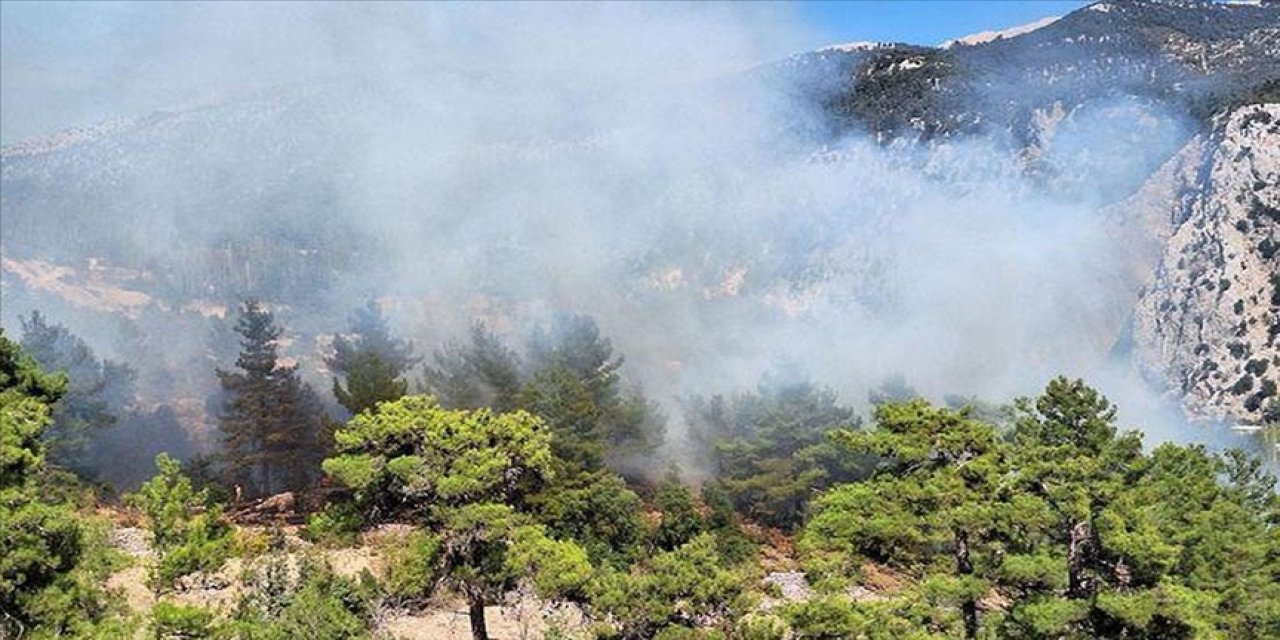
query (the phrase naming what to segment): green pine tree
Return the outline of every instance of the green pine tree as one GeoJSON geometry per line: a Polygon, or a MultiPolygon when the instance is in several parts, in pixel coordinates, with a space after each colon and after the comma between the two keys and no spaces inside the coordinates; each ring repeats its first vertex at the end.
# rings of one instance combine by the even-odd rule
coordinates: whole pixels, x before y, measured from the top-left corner
{"type": "Polygon", "coordinates": [[[108,430],[116,424],[134,401],[136,372],[126,365],[108,360],[99,360],[86,342],[62,326],[48,321],[41,313],[34,311],[22,321],[22,347],[43,369],[65,373],[70,381],[67,391],[53,409],[53,424],[44,432],[49,445],[49,459],[51,463],[73,469],[83,475],[92,475],[95,467],[90,449],[92,443],[102,438],[108,430]]]}
{"type": "Polygon", "coordinates": [[[224,394],[219,426],[222,433],[226,482],[241,489],[247,497],[305,488],[315,476],[324,453],[324,417],[317,396],[300,378],[295,365],[286,365],[280,362],[277,343],[284,331],[275,323],[273,314],[257,301],[250,300],[242,305],[236,331],[242,336],[240,353],[233,371],[217,370],[224,394]]]}
{"type": "Polygon", "coordinates": [[[451,342],[435,352],[433,364],[425,368],[425,389],[435,396],[443,406],[456,409],[490,408],[501,412],[512,411],[517,407],[521,384],[520,360],[515,352],[504,344],[501,338],[482,323],[476,322],[471,327],[469,344],[451,342]]]}
{"type": "Polygon", "coordinates": [[[467,598],[473,638],[487,640],[485,605],[498,604],[521,578],[529,579],[541,596],[552,597],[580,590],[592,571],[585,551],[572,542],[554,540],[524,511],[525,497],[552,475],[551,435],[544,422],[526,412],[496,413],[486,409],[472,411],[443,409],[429,396],[409,396],[358,415],[335,435],[337,455],[325,461],[324,470],[338,482],[354,491],[357,502],[371,520],[387,514],[378,512],[394,505],[400,515],[415,514],[429,530],[401,548],[390,580],[398,594],[422,599],[444,584],[467,598]]]}
{"type": "Polygon", "coordinates": [[[366,306],[356,310],[351,317],[348,333],[334,336],[333,353],[325,362],[334,375],[333,392],[339,403],[353,414],[370,409],[378,403],[397,399],[407,394],[408,384],[404,374],[418,361],[413,355],[412,343],[395,337],[391,334],[387,319],[376,302],[370,301],[366,306]]]}
{"type": "Polygon", "coordinates": [[[94,628],[106,618],[108,599],[102,588],[109,566],[101,557],[96,557],[90,529],[83,524],[84,516],[48,486],[46,439],[43,432],[52,424],[53,407],[68,389],[65,375],[43,373],[35,361],[0,331],[0,637],[52,638],[57,637],[111,637],[109,632],[94,628]]]}
{"type": "Polygon", "coordinates": [[[661,441],[664,429],[661,413],[637,391],[622,390],[619,371],[624,359],[614,353],[611,341],[601,336],[595,321],[588,316],[564,315],[556,318],[548,328],[540,327],[534,332],[529,349],[532,372],[519,397],[519,406],[545,419],[555,433],[557,452],[575,469],[590,472],[605,466],[626,474],[648,465],[648,457],[661,441]]]}
{"type": "Polygon", "coordinates": [[[755,520],[789,530],[802,522],[809,497],[833,483],[850,480],[859,474],[862,461],[839,452],[825,437],[836,428],[858,426],[851,410],[838,404],[834,391],[816,386],[797,370],[787,367],[765,373],[754,393],[692,399],[689,412],[695,438],[702,447],[719,485],[726,492],[738,511],[755,520]]]}

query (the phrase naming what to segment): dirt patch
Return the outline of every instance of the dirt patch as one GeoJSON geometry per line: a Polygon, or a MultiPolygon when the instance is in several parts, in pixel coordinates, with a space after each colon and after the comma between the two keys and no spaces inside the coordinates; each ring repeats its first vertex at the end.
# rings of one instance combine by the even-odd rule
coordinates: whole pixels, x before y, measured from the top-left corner
{"type": "Polygon", "coordinates": [[[866,563],[861,568],[863,579],[863,585],[873,592],[894,593],[902,589],[907,580],[903,575],[887,567],[872,563],[866,563]]]}
{"type": "Polygon", "coordinates": [[[384,568],[383,556],[374,549],[364,546],[360,547],[335,549],[322,551],[321,556],[334,572],[342,576],[350,578],[358,578],[363,572],[367,571],[374,576],[380,576],[384,568]]]}
{"type": "Polygon", "coordinates": [[[106,586],[108,590],[119,593],[124,599],[130,610],[141,613],[149,612],[154,604],[154,598],[150,589],[146,586],[147,576],[147,568],[143,566],[134,566],[113,574],[107,579],[106,586]]]}
{"type": "Polygon", "coordinates": [[[75,306],[109,312],[122,312],[132,316],[152,302],[151,297],[143,292],[123,288],[103,281],[99,278],[85,279],[72,268],[37,260],[20,260],[0,257],[0,269],[18,277],[29,290],[49,292],[75,306]]]}
{"type": "MultiPolygon", "coordinates": [[[[486,608],[486,622],[490,636],[495,640],[533,640],[542,638],[553,628],[565,633],[571,638],[586,637],[586,621],[580,610],[571,606],[549,606],[527,594],[514,597],[512,605],[486,608]]],[[[459,598],[432,604],[427,610],[419,612],[395,612],[386,617],[376,631],[396,640],[470,640],[471,635],[466,603],[459,598]]]]}
{"type": "Polygon", "coordinates": [[[742,523],[742,529],[748,538],[760,545],[759,552],[759,560],[762,568],[767,572],[787,573],[797,571],[798,567],[795,557],[793,539],[780,530],[753,523],[742,523]]]}

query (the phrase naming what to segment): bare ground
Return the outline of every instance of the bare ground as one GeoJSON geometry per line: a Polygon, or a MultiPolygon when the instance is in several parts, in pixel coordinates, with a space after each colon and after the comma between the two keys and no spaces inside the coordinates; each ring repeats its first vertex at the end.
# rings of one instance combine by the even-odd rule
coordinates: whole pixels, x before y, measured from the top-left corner
{"type": "MultiPolygon", "coordinates": [[[[384,608],[375,613],[375,634],[389,640],[469,640],[471,636],[465,602],[455,597],[447,596],[434,600],[422,610],[384,608]]],[[[512,594],[509,605],[487,607],[485,616],[493,640],[530,640],[543,637],[548,630],[556,628],[575,638],[584,629],[585,619],[575,607],[547,605],[529,594],[512,594]]],[[[401,525],[390,525],[365,533],[359,546],[339,549],[320,549],[297,537],[296,530],[285,530],[289,562],[294,565],[306,554],[314,554],[324,559],[337,574],[355,578],[366,571],[379,576],[385,567],[380,549],[412,528],[401,525]]],[[[132,558],[134,563],[110,576],[106,587],[120,593],[132,612],[146,615],[156,603],[156,597],[147,585],[148,568],[154,557],[145,529],[119,526],[112,534],[112,545],[132,558]]],[[[232,558],[216,573],[191,577],[182,581],[180,588],[161,597],[172,602],[230,612],[247,590],[240,577],[252,559],[232,558]]]]}

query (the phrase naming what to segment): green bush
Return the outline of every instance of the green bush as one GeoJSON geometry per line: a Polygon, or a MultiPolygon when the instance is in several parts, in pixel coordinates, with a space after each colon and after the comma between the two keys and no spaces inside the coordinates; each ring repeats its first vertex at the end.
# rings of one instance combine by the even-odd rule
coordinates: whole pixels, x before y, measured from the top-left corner
{"type": "Polygon", "coordinates": [[[625,568],[643,552],[645,524],[641,516],[642,503],[638,495],[627,487],[622,478],[608,471],[595,473],[578,475],[579,481],[567,487],[555,482],[539,495],[538,518],[556,537],[574,539],[586,549],[593,564],[608,564],[625,568]]]}
{"type": "Polygon", "coordinates": [[[306,526],[302,532],[302,537],[309,541],[323,546],[336,548],[355,544],[362,524],[357,508],[353,504],[344,502],[328,504],[323,511],[310,515],[306,526]]]}
{"type": "Polygon", "coordinates": [[[654,636],[654,640],[725,640],[726,637],[724,633],[715,629],[705,629],[673,626],[665,628],[654,636]]]}
{"type": "Polygon", "coordinates": [[[153,577],[162,586],[171,586],[179,578],[196,573],[217,571],[230,555],[230,527],[219,518],[217,513],[205,513],[193,519],[187,530],[185,540],[161,552],[160,558],[154,568],[153,577]]]}
{"type": "Polygon", "coordinates": [[[748,614],[739,620],[736,627],[734,637],[744,640],[783,640],[790,637],[790,628],[784,619],[772,614],[748,614]]]}
{"type": "Polygon", "coordinates": [[[701,497],[708,510],[706,521],[707,530],[715,536],[718,550],[722,558],[730,564],[737,564],[753,560],[756,556],[758,545],[747,536],[740,527],[733,505],[731,495],[722,487],[715,483],[709,483],[703,486],[701,497]]]}
{"type": "Polygon", "coordinates": [[[33,592],[28,604],[29,610],[37,614],[41,621],[35,633],[23,638],[61,637],[111,637],[110,631],[123,623],[124,602],[105,590],[103,585],[110,574],[126,566],[129,559],[111,547],[109,539],[110,523],[104,520],[80,515],[80,557],[75,567],[47,588],[37,593],[33,592]]]}
{"type": "Polygon", "coordinates": [[[693,496],[675,473],[671,471],[660,485],[655,504],[662,514],[660,523],[654,533],[654,544],[664,550],[672,550],[690,541],[704,530],[705,524],[697,509],[693,496]]]}
{"type": "Polygon", "coordinates": [[[209,504],[207,491],[195,491],[190,479],[183,475],[178,461],[165,454],[161,454],[155,459],[159,473],[141,486],[138,492],[125,497],[127,502],[143,511],[158,558],[151,572],[151,587],[157,592],[170,588],[181,577],[199,572],[209,572],[218,569],[229,555],[232,543],[230,526],[223,520],[220,506],[209,504]]]}
{"type": "Polygon", "coordinates": [[[627,572],[605,569],[587,585],[588,599],[592,611],[610,624],[614,633],[623,638],[649,638],[670,627],[698,627],[710,621],[723,625],[732,624],[749,606],[744,598],[743,585],[751,581],[739,572],[728,570],[716,551],[715,538],[709,534],[702,534],[675,550],[658,554],[627,572]]]}
{"type": "Polygon", "coordinates": [[[295,577],[291,577],[286,556],[281,553],[273,553],[251,571],[248,581],[252,588],[240,602],[230,626],[231,636],[236,640],[295,640],[299,638],[322,638],[326,640],[356,640],[370,637],[369,628],[373,606],[379,595],[376,583],[367,572],[359,580],[339,576],[326,564],[304,558],[300,563],[295,577]]]}
{"type": "Polygon", "coordinates": [[[424,531],[415,531],[407,536],[404,540],[388,547],[386,554],[387,561],[386,566],[385,586],[390,595],[408,599],[419,599],[429,594],[438,574],[437,564],[440,552],[440,540],[438,536],[424,531]]]}
{"type": "Polygon", "coordinates": [[[255,558],[269,551],[273,541],[273,532],[265,532],[260,530],[244,528],[236,528],[231,533],[231,540],[229,544],[231,556],[239,558],[255,558]]]}
{"type": "Polygon", "coordinates": [[[865,620],[849,600],[838,597],[825,597],[790,605],[785,608],[785,614],[793,632],[793,636],[798,640],[836,640],[858,636],[865,626],[865,620]]]}
{"type": "Polygon", "coordinates": [[[221,629],[217,623],[215,613],[207,608],[176,604],[166,601],[159,601],[152,609],[151,637],[155,640],[199,640],[219,638],[221,629]]]}

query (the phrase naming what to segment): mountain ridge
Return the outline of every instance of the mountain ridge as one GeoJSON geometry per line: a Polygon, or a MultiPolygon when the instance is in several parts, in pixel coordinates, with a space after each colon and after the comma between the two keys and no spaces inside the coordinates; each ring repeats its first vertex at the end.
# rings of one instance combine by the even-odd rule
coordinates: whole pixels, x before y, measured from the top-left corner
{"type": "MultiPolygon", "coordinates": [[[[1248,393],[1230,393],[1254,360],[1274,358],[1276,313],[1264,292],[1278,231],[1268,217],[1251,220],[1247,208],[1214,213],[1208,203],[1189,203],[1208,175],[1273,207],[1274,172],[1229,159],[1243,148],[1232,123],[1255,113],[1250,105],[1280,101],[1280,6],[1132,0],[1089,5],[1030,32],[951,48],[895,43],[827,48],[754,69],[747,78],[786,90],[791,99],[818,106],[818,122],[784,122],[805,132],[807,162],[856,164],[866,158],[839,150],[840,141],[861,135],[885,147],[960,145],[971,139],[993,140],[1040,189],[1123,218],[1117,228],[1133,239],[1132,280],[1122,285],[1133,304],[1108,321],[1100,342],[1134,342],[1127,351],[1141,370],[1177,396],[1197,415],[1256,419],[1266,385],[1280,370],[1280,360],[1254,375],[1248,393]],[[1205,358],[1179,327],[1208,327],[1210,341],[1226,339],[1235,328],[1195,322],[1197,316],[1234,313],[1235,298],[1219,310],[1217,298],[1173,301],[1166,292],[1199,284],[1221,265],[1178,266],[1178,255],[1206,242],[1187,238],[1200,222],[1229,235],[1238,220],[1248,220],[1250,243],[1239,244],[1236,257],[1251,261],[1250,276],[1220,275],[1251,292],[1245,299],[1249,358],[1205,358]],[[1160,143],[1133,175],[1109,175],[1106,167],[1088,166],[1089,148],[1070,150],[1070,130],[1089,120],[1111,123],[1108,145],[1160,143]],[[1139,194],[1160,191],[1152,181],[1179,156],[1184,160],[1168,191],[1148,206],[1124,208],[1139,194]],[[1261,171],[1256,181],[1227,176],[1261,171]]],[[[409,120],[414,97],[355,81],[278,87],[18,142],[0,148],[6,291],[12,302],[38,304],[53,289],[30,286],[31,259],[76,270],[54,280],[81,300],[125,290],[131,315],[157,312],[206,317],[200,309],[223,309],[238,296],[257,295],[307,310],[327,309],[339,296],[334,291],[402,229],[368,229],[348,200],[367,177],[352,151],[376,145],[361,133],[396,137],[398,128],[353,128],[352,122],[409,120]],[[92,261],[148,276],[122,280],[91,270],[92,261]]],[[[848,233],[888,233],[894,223],[892,206],[853,232],[840,220],[820,218],[764,236],[736,239],[733,254],[717,255],[701,244],[722,230],[711,222],[672,228],[657,246],[610,258],[608,275],[648,282],[658,273],[665,289],[694,292],[704,306],[754,290],[768,312],[797,317],[826,303],[811,285],[823,277],[856,275],[856,308],[893,308],[875,277],[885,269],[879,258],[849,247],[827,248],[848,233]],[[687,265],[663,262],[677,247],[689,248],[687,265]]],[[[476,274],[485,295],[499,298],[504,278],[553,273],[554,264],[523,265],[537,245],[520,231],[485,228],[485,217],[431,219],[444,230],[461,230],[463,253],[441,268],[476,274]],[[467,253],[492,244],[490,255],[467,253]]],[[[485,137],[492,147],[468,150],[488,166],[508,162],[515,146],[532,144],[519,167],[536,166],[542,156],[591,163],[601,142],[570,129],[549,143],[485,137]]],[[[397,193],[402,178],[379,167],[384,193],[397,193]]],[[[1276,132],[1258,128],[1247,147],[1264,149],[1276,132]]],[[[650,286],[629,284],[622,298],[648,300],[650,286]]],[[[407,143],[405,162],[418,160],[407,143]]],[[[377,274],[361,274],[355,289],[377,274]]],[[[320,331],[321,319],[301,330],[320,331]]]]}

